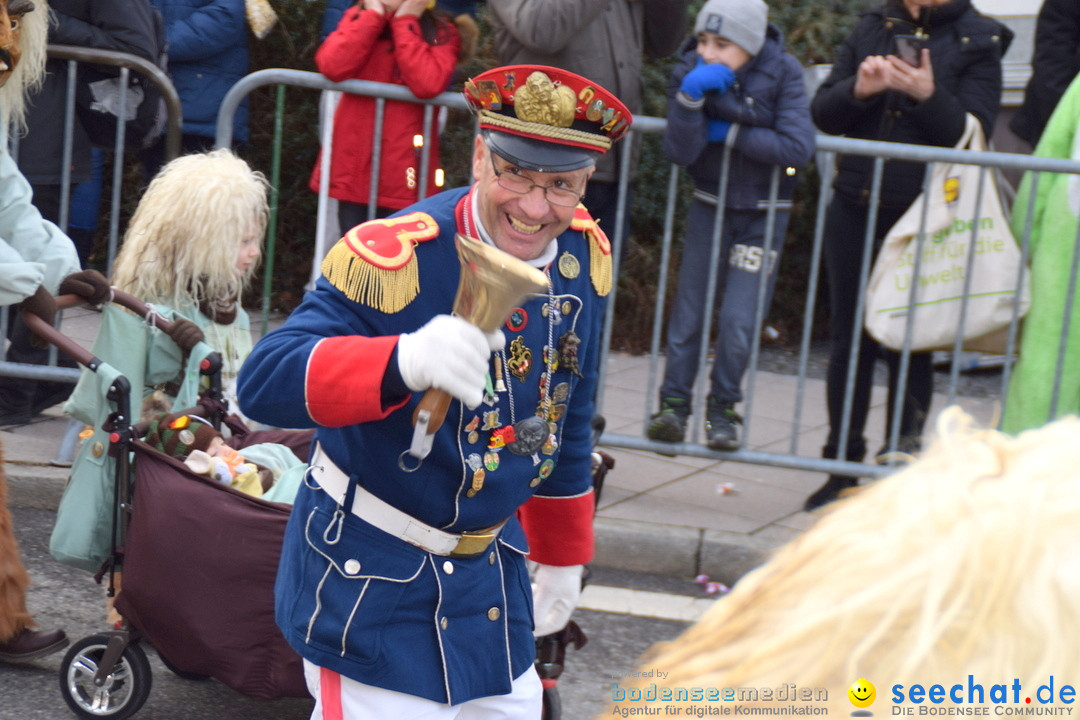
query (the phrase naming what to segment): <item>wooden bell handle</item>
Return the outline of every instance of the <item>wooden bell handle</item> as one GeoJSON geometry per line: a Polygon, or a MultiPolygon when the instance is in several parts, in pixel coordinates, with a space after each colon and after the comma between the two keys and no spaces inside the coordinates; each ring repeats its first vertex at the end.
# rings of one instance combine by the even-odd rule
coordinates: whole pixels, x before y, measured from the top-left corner
{"type": "Polygon", "coordinates": [[[429,388],[424,394],[413,413],[413,425],[415,425],[420,412],[426,410],[430,412],[430,419],[428,425],[427,434],[434,434],[444,422],[452,397],[449,393],[441,389],[435,388],[429,388]]]}

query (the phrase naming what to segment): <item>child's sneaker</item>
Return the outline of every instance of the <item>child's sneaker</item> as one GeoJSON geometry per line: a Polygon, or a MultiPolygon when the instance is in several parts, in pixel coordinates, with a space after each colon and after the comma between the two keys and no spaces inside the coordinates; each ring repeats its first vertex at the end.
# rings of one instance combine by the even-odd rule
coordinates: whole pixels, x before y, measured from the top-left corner
{"type": "Polygon", "coordinates": [[[705,426],[706,441],[709,448],[715,450],[729,451],[738,449],[739,445],[737,426],[742,424],[742,417],[735,412],[733,402],[717,400],[711,396],[708,399],[707,416],[705,426]]]}
{"type": "Polygon", "coordinates": [[[683,442],[688,418],[690,414],[690,405],[687,399],[675,397],[666,397],[661,400],[661,409],[652,418],[646,432],[647,437],[652,440],[674,443],[683,442]]]}

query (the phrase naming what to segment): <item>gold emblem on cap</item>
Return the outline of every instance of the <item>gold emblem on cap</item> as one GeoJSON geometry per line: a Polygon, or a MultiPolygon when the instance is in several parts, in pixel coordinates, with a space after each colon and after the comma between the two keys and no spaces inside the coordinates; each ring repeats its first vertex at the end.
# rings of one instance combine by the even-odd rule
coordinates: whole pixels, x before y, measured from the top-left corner
{"type": "Polygon", "coordinates": [[[527,78],[524,86],[518,88],[514,97],[514,107],[516,116],[521,120],[557,127],[571,127],[575,116],[576,96],[572,89],[564,85],[556,85],[547,74],[540,71],[534,71],[527,78]]]}
{"type": "Polygon", "coordinates": [[[574,279],[580,274],[580,264],[577,258],[565,250],[559,258],[558,263],[558,268],[561,275],[568,279],[574,279]]]}

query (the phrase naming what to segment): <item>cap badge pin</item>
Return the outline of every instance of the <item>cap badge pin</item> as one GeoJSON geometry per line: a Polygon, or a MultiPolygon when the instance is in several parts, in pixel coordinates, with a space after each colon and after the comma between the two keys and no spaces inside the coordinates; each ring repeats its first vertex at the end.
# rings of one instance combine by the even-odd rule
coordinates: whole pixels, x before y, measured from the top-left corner
{"type": "Polygon", "coordinates": [[[574,121],[576,105],[576,96],[572,89],[564,85],[556,85],[545,72],[535,71],[528,76],[524,85],[518,88],[514,96],[514,107],[516,116],[521,120],[557,127],[570,127],[574,121]]]}

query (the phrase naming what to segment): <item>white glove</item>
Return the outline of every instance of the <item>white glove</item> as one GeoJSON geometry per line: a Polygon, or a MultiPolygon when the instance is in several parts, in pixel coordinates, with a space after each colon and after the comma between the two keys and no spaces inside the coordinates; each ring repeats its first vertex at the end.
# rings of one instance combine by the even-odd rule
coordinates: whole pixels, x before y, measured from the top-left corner
{"type": "Polygon", "coordinates": [[[581,596],[584,565],[562,566],[554,566],[537,564],[533,582],[534,616],[534,637],[540,637],[560,631],[566,626],[581,596]]]}
{"type": "Polygon", "coordinates": [[[397,348],[397,357],[400,374],[407,387],[414,392],[437,387],[463,402],[471,409],[481,404],[491,351],[502,347],[504,340],[501,332],[488,334],[459,317],[439,314],[415,332],[400,335],[397,348]]]}

